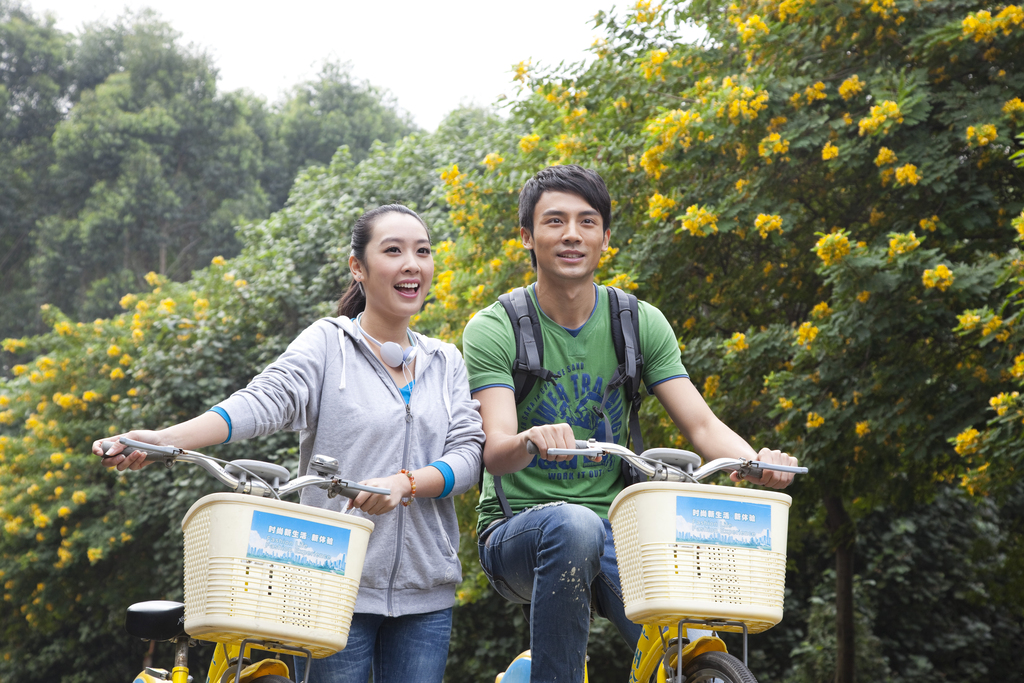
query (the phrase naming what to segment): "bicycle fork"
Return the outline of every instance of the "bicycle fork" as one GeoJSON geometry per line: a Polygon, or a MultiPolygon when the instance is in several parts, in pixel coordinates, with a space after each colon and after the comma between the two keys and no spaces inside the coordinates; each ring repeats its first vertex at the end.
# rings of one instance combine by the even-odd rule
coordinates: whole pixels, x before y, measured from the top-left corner
{"type": "Polygon", "coordinates": [[[684,635],[680,639],[680,631],[686,632],[681,623],[674,626],[664,628],[652,625],[645,625],[636,648],[630,674],[629,683],[648,683],[654,676],[657,683],[665,683],[677,679],[676,672],[684,670],[687,664],[700,654],[711,651],[727,652],[725,644],[718,636],[702,636],[691,641],[684,635]]]}

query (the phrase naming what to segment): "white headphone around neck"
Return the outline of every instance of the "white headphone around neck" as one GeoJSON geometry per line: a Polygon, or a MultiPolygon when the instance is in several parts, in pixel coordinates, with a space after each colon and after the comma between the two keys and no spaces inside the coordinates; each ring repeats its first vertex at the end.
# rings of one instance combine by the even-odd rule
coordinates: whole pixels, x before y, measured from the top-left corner
{"type": "MultiPolygon", "coordinates": [[[[417,348],[413,346],[403,350],[399,344],[391,341],[387,341],[382,344],[378,344],[381,358],[385,363],[391,367],[396,369],[405,365],[414,357],[417,348]]],[[[362,333],[376,343],[377,341],[364,332],[362,333]]]]}

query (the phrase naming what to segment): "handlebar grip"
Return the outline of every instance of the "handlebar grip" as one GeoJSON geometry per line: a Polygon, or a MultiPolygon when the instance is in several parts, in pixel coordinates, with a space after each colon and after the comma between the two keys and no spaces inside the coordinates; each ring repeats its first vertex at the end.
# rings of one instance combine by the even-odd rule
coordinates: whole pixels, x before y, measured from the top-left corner
{"type": "MultiPolygon", "coordinates": [[[[526,447],[527,453],[531,455],[538,455],[538,450],[535,444],[531,441],[527,439],[526,447]]],[[[575,442],[575,449],[587,449],[589,445],[588,441],[576,439],[575,442]]]]}
{"type": "Polygon", "coordinates": [[[120,443],[136,450],[144,451],[149,456],[174,456],[180,450],[174,447],[154,445],[122,437],[120,443]]]}

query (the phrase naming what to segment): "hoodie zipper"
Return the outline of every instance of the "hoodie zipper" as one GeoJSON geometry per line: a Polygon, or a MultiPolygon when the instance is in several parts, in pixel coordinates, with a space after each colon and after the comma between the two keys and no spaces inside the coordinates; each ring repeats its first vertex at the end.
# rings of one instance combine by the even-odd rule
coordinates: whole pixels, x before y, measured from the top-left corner
{"type": "MultiPolygon", "coordinates": [[[[393,601],[394,586],[402,557],[405,516],[407,511],[406,506],[400,506],[399,513],[396,541],[395,561],[390,575],[386,600],[388,614],[389,618],[394,616],[393,601]]],[[[408,469],[408,462],[412,421],[412,417],[410,403],[405,403],[406,413],[405,420],[406,424],[402,463],[402,469],[408,469]]]]}

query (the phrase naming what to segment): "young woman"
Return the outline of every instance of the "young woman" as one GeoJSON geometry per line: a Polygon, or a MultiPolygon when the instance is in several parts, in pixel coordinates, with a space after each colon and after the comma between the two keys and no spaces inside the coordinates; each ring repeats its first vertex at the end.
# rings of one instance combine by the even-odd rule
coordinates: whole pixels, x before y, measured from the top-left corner
{"type": "MultiPolygon", "coordinates": [[[[332,657],[313,661],[310,680],[316,683],[366,683],[372,667],[374,683],[442,680],[448,649],[455,589],[462,577],[457,552],[459,534],[452,495],[467,490],[478,478],[483,437],[477,402],[470,398],[465,365],[456,347],[408,330],[409,321],[420,309],[432,281],[433,267],[429,231],[416,213],[401,205],[386,205],[368,212],[358,219],[352,231],[351,284],[338,305],[337,317],[319,320],[301,333],[282,355],[243,388],[198,418],[157,431],[139,430],[121,435],[144,442],[193,449],[269,434],[280,429],[300,430],[300,473],[306,473],[312,454],[326,454],[338,459],[345,477],[392,490],[390,495],[363,493],[351,500],[329,499],[320,489],[306,488],[300,502],[338,511],[344,505],[357,514],[374,515],[375,530],[371,536],[347,647],[332,657]]],[[[121,470],[142,468],[145,454],[116,445],[105,462],[121,470]]],[[[92,451],[102,454],[98,440],[92,451]]]]}

